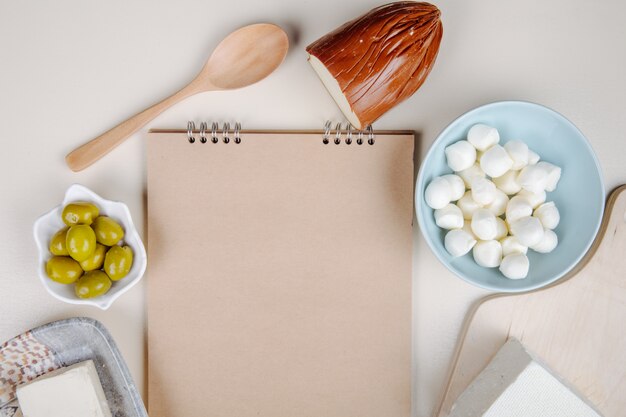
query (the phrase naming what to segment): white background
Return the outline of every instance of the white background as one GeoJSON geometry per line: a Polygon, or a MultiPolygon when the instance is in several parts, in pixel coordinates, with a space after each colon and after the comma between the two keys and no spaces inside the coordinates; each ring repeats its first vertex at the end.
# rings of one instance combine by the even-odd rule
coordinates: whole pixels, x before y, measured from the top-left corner
{"type": "MultiPolygon", "coordinates": [[[[186,0],[168,1],[18,1],[0,0],[0,340],[5,340],[32,327],[70,316],[91,316],[103,322],[114,336],[140,389],[145,396],[145,285],[138,285],[105,312],[63,304],[47,294],[36,277],[36,251],[32,236],[32,221],[61,201],[66,188],[75,181],[86,185],[106,198],[127,202],[137,224],[143,229],[145,192],[144,138],[147,127],[183,128],[188,120],[240,121],[245,128],[320,128],[326,119],[343,120],[340,113],[306,62],[305,46],[342,23],[380,4],[376,1],[287,0],[205,1],[186,0]],[[238,26],[263,21],[278,23],[290,33],[291,49],[286,61],[272,77],[245,90],[204,94],[192,97],[166,112],[107,157],[82,173],[72,173],[64,164],[65,153],[183,86],[194,76],[219,40],[238,26]]],[[[375,128],[415,129],[421,137],[421,156],[443,128],[457,116],[478,105],[497,100],[518,99],[539,102],[564,114],[587,135],[601,162],[608,191],[626,180],[625,156],[626,102],[626,3],[620,1],[546,0],[507,1],[497,0],[436,1],[443,13],[444,35],[436,66],[420,91],[375,123],[375,128]]],[[[437,262],[415,227],[414,252],[414,390],[415,416],[429,416],[438,402],[463,318],[471,305],[487,293],[460,281],[437,262]]]]}

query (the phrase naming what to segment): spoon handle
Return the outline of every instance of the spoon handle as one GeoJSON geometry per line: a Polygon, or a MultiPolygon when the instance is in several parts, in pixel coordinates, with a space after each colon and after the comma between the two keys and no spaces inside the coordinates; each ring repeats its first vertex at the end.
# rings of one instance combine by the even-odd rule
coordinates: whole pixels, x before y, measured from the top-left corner
{"type": "Polygon", "coordinates": [[[165,110],[185,98],[200,91],[193,81],[191,84],[169,97],[128,119],[108,131],[77,148],[68,154],[65,159],[68,166],[72,171],[80,171],[88,167],[119,145],[165,110]]]}

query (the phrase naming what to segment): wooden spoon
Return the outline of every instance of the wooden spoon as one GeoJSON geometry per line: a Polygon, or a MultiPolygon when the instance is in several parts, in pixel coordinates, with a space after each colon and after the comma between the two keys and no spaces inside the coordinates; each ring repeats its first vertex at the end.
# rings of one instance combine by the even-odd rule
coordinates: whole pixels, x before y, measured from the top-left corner
{"type": "Polygon", "coordinates": [[[74,171],[79,171],[89,166],[109,152],[169,107],[190,96],[201,92],[241,88],[260,81],[274,71],[284,61],[288,48],[288,37],[280,27],[272,24],[253,24],[236,30],[226,37],[216,48],[198,75],[186,87],[169,97],[125,121],[103,134],[74,150],[66,156],[66,164],[74,171]]]}

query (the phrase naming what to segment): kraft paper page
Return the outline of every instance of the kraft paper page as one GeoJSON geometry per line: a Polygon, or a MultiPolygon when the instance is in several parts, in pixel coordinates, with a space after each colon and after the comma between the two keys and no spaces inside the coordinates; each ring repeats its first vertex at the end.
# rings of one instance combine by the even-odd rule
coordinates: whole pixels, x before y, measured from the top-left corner
{"type": "Polygon", "coordinates": [[[323,144],[319,133],[246,133],[239,144],[188,143],[185,132],[148,134],[148,310],[149,412],[152,417],[186,416],[241,417],[349,417],[409,417],[411,404],[411,292],[414,136],[410,134],[378,134],[374,145],[323,144]]]}

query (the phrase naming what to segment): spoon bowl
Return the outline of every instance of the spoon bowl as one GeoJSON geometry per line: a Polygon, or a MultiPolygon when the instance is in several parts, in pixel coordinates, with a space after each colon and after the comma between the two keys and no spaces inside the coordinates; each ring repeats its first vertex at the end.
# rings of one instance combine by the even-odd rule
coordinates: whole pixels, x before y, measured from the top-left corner
{"type": "Polygon", "coordinates": [[[165,110],[180,101],[190,96],[201,92],[241,88],[260,81],[272,73],[283,62],[288,50],[288,37],[281,28],[273,24],[261,23],[243,27],[233,32],[221,41],[210,57],[197,77],[181,90],[169,97],[136,115],[66,155],[66,164],[74,171],[79,171],[91,165],[124,141],[165,110]]]}
{"type": "Polygon", "coordinates": [[[212,88],[227,89],[238,89],[256,83],[271,74],[283,61],[289,47],[287,35],[283,30],[272,24],[254,24],[242,28],[228,35],[216,48],[202,70],[201,75],[207,76],[212,88]],[[268,51],[273,51],[269,55],[268,51]]]}

